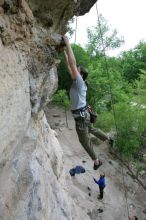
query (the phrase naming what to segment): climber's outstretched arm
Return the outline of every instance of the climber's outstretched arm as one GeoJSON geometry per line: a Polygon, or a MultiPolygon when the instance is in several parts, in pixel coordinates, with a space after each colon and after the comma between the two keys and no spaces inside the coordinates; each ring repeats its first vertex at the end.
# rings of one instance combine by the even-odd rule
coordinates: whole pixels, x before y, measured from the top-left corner
{"type": "Polygon", "coordinates": [[[76,61],[75,57],[70,44],[68,39],[65,35],[64,38],[63,36],[66,47],[67,59],[67,60],[69,67],[72,79],[76,79],[79,73],[77,68],[76,61]]]}
{"type": "Polygon", "coordinates": [[[72,73],[68,60],[68,56],[65,50],[64,53],[64,54],[67,67],[70,74],[72,77],[72,73]]]}

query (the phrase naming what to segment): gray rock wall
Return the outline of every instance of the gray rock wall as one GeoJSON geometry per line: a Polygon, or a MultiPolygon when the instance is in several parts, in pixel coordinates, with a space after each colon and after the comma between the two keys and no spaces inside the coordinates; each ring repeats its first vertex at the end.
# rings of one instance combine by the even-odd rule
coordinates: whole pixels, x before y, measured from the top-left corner
{"type": "MultiPolygon", "coordinates": [[[[78,11],[84,8],[79,1],[43,0],[44,1],[32,0],[27,3],[25,0],[0,0],[0,220],[27,220],[25,219],[34,220],[62,220],[81,219],[78,209],[74,204],[67,191],[65,181],[65,176],[63,164],[63,153],[53,130],[51,130],[45,118],[43,110],[56,90],[58,85],[57,70],[58,59],[56,60],[57,50],[61,48],[61,34],[64,34],[67,29],[68,20],[78,11]]],[[[90,8],[95,1],[91,1],[85,11],[90,8]]]]}
{"type": "Polygon", "coordinates": [[[31,117],[30,92],[29,83],[29,73],[26,67],[26,60],[25,55],[16,49],[14,44],[11,48],[3,46],[0,39],[0,55],[1,53],[0,60],[0,156],[4,151],[5,156],[10,153],[17,144],[20,143],[28,127],[29,122],[31,117]]]}
{"type": "Polygon", "coordinates": [[[19,220],[34,219],[38,220],[43,219],[61,220],[70,219],[80,219],[77,209],[67,192],[63,162],[63,156],[61,148],[53,130],[51,130],[43,113],[41,113],[37,121],[31,120],[29,127],[22,140],[13,151],[9,158],[1,163],[0,164],[0,220],[19,220]]]}

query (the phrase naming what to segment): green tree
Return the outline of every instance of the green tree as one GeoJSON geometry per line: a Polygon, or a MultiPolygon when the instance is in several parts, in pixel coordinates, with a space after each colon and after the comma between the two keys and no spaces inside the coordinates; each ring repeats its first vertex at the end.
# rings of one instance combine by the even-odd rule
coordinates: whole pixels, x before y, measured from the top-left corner
{"type": "Polygon", "coordinates": [[[57,104],[57,105],[62,106],[66,108],[68,108],[70,106],[70,102],[67,94],[65,90],[58,90],[57,93],[54,94],[53,99],[52,101],[57,104]]]}
{"type": "Polygon", "coordinates": [[[58,67],[58,82],[59,80],[58,86],[58,90],[64,90],[69,91],[72,81],[66,65],[64,57],[64,54],[63,53],[59,55],[59,58],[61,62],[60,63],[58,67]]]}
{"type": "Polygon", "coordinates": [[[66,90],[58,90],[56,94],[53,96],[53,100],[52,100],[55,104],[59,106],[64,107],[65,111],[66,124],[68,128],[67,112],[67,109],[69,109],[70,103],[69,98],[67,94],[66,90]]]}
{"type": "Polygon", "coordinates": [[[107,57],[107,61],[108,71],[106,69],[105,61],[103,57],[102,57],[97,59],[94,59],[94,62],[93,66],[92,64],[88,67],[89,71],[89,80],[88,97],[89,103],[94,106],[94,110],[100,113],[107,110],[111,111],[112,105],[111,107],[112,102],[114,104],[118,102],[127,101],[129,100],[132,89],[131,85],[128,85],[128,82],[124,79],[122,69],[120,65],[120,59],[110,58],[107,57]]]}
{"type": "Polygon", "coordinates": [[[88,52],[91,56],[101,56],[99,55],[103,54],[103,49],[106,51],[110,49],[114,49],[120,47],[124,42],[124,41],[123,37],[118,37],[117,33],[118,34],[116,29],[111,30],[111,27],[110,27],[105,19],[101,14],[99,17],[99,23],[97,20],[97,24],[95,27],[87,29],[88,38],[88,42],[86,46],[86,48],[88,52]],[[103,38],[103,43],[102,41],[103,38]]]}
{"type": "Polygon", "coordinates": [[[138,79],[141,73],[141,70],[146,70],[146,44],[145,42],[141,42],[133,49],[122,53],[121,59],[122,63],[123,71],[125,78],[130,82],[134,81],[134,80],[138,79]]]}
{"type": "Polygon", "coordinates": [[[139,80],[135,80],[133,92],[134,94],[133,102],[136,103],[138,103],[136,104],[140,106],[138,107],[145,108],[146,110],[146,71],[141,71],[141,73],[139,77],[139,80]]]}
{"type": "Polygon", "coordinates": [[[141,145],[141,135],[144,131],[146,127],[145,116],[146,118],[146,111],[143,109],[138,105],[134,105],[130,102],[131,103],[121,103],[123,102],[119,103],[115,106],[116,117],[117,129],[117,144],[116,142],[119,151],[126,156],[130,157],[136,152],[140,149],[141,145]]]}
{"type": "Polygon", "coordinates": [[[85,67],[85,68],[89,68],[88,67],[90,63],[90,58],[87,52],[79,45],[73,44],[72,47],[74,53],[77,63],[77,65],[81,65],[85,67]]]}

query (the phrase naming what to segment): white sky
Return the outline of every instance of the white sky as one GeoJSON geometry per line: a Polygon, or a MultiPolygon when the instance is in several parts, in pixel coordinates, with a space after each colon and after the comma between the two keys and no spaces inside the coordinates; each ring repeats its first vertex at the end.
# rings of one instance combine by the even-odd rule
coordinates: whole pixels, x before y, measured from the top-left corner
{"type": "MultiPolygon", "coordinates": [[[[120,37],[120,35],[124,36],[125,42],[125,46],[119,49],[113,50],[115,51],[110,52],[110,55],[116,55],[120,53],[120,51],[128,50],[129,49],[135,47],[140,40],[145,40],[146,42],[146,0],[98,0],[98,8],[99,14],[102,14],[108,22],[109,26],[110,24],[112,29],[116,28],[120,37]]],[[[96,9],[95,4],[94,6],[90,11],[89,13],[83,16],[78,17],[77,37],[76,42],[77,44],[81,44],[83,47],[87,42],[87,35],[86,31],[87,27],[91,27],[96,25],[97,17],[96,9]]],[[[75,37],[74,35],[72,38],[72,42],[74,41],[75,37]]],[[[74,22],[73,27],[75,27],[75,23],[74,22]]]]}

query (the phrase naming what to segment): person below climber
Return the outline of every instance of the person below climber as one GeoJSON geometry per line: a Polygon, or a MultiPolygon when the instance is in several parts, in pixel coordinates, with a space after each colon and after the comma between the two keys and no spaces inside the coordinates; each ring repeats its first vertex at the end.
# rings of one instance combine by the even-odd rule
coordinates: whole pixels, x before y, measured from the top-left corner
{"type": "Polygon", "coordinates": [[[72,49],[68,39],[65,35],[63,38],[66,46],[65,57],[67,66],[73,81],[70,91],[70,97],[72,105],[72,114],[75,120],[75,125],[79,140],[82,145],[94,162],[94,166],[93,167],[95,170],[99,168],[99,166],[103,164],[102,163],[97,157],[97,156],[94,151],[89,135],[89,133],[91,133],[103,141],[104,141],[108,140],[110,143],[111,139],[108,136],[99,129],[93,128],[90,122],[90,115],[87,108],[86,98],[87,88],[86,79],[88,75],[87,71],[82,67],[81,66],[77,67],[76,60],[72,49]]]}
{"type": "Polygon", "coordinates": [[[129,217],[129,220],[137,220],[139,219],[135,216],[131,217],[129,217]]]}
{"type": "Polygon", "coordinates": [[[100,176],[99,180],[96,180],[94,177],[93,179],[95,183],[99,185],[99,186],[100,196],[99,194],[98,199],[103,199],[103,194],[105,186],[106,186],[105,181],[105,173],[104,172],[100,174],[100,176]]]}

